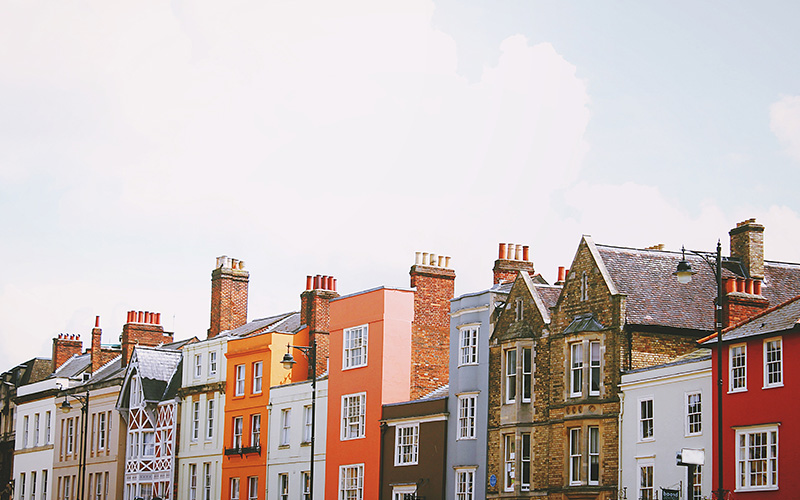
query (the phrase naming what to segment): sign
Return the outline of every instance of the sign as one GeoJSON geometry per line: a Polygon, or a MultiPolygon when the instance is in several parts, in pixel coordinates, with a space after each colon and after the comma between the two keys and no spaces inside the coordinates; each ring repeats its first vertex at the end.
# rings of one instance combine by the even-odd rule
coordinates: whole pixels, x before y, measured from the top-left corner
{"type": "Polygon", "coordinates": [[[681,466],[692,465],[704,465],[704,450],[700,449],[694,449],[682,448],[680,452],[676,456],[677,465],[681,466]]]}
{"type": "Polygon", "coordinates": [[[661,496],[662,500],[680,500],[680,490],[677,490],[661,488],[662,495],[661,496]]]}
{"type": "Polygon", "coordinates": [[[489,483],[491,487],[495,487],[497,484],[497,479],[496,475],[492,474],[489,479],[489,483]]]}

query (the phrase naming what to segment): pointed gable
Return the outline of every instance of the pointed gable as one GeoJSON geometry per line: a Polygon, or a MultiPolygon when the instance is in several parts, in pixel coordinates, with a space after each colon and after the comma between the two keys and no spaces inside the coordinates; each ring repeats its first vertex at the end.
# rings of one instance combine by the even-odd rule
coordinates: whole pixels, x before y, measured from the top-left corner
{"type": "Polygon", "coordinates": [[[561,287],[541,284],[526,271],[520,271],[509,292],[506,302],[498,319],[492,335],[492,340],[505,340],[517,338],[532,338],[540,334],[542,330],[550,323],[550,308],[554,304],[554,300],[560,292],[561,287]]]}

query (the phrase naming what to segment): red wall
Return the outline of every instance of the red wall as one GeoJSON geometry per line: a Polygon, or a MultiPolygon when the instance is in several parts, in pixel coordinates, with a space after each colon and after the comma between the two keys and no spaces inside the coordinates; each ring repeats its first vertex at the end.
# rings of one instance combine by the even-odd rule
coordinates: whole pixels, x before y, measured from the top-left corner
{"type": "MultiPolygon", "coordinates": [[[[791,332],[781,335],[770,335],[749,337],[741,342],[723,342],[723,477],[725,489],[732,491],[736,489],[736,427],[778,423],[778,491],[735,492],[736,498],[781,498],[800,497],[800,475],[796,472],[800,463],[800,395],[796,392],[800,386],[800,364],[795,361],[800,353],[800,333],[791,332]],[[783,387],[764,389],[764,354],[763,341],[779,336],[783,339],[783,387]],[[729,393],[729,363],[728,358],[729,346],[745,342],[747,346],[746,392],[729,393]]],[[[706,466],[707,471],[713,470],[712,490],[716,489],[718,484],[716,458],[717,446],[717,429],[716,392],[715,388],[713,413],[714,417],[713,450],[714,463],[706,466]]],[[[713,375],[716,380],[717,366],[717,344],[713,344],[713,375]]]]}

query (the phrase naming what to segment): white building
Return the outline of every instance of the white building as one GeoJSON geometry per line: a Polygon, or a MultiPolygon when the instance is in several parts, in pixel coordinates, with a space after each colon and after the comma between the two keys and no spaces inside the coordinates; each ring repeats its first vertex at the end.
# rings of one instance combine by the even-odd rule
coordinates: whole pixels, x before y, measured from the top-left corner
{"type": "Polygon", "coordinates": [[[183,350],[183,386],[179,392],[181,399],[180,447],[178,457],[178,500],[208,500],[220,498],[223,453],[226,357],[227,343],[230,337],[226,335],[221,335],[188,345],[183,350]]]}
{"type": "MultiPolygon", "coordinates": [[[[269,431],[267,455],[267,500],[282,500],[286,498],[308,500],[309,487],[311,423],[312,395],[311,380],[289,384],[270,387],[270,402],[269,431]]],[[[314,447],[315,462],[314,473],[314,500],[324,499],[325,473],[326,426],[328,383],[327,375],[317,380],[316,409],[314,447]]]]}
{"type": "Polygon", "coordinates": [[[687,493],[690,467],[677,465],[676,454],[683,449],[703,450],[705,464],[712,464],[712,396],[711,355],[709,349],[700,349],[671,363],[627,372],[622,375],[620,388],[622,393],[622,412],[620,416],[620,488],[625,490],[626,498],[648,500],[662,497],[661,488],[681,490],[680,499],[696,500],[711,497],[711,468],[703,466],[698,467],[691,481],[696,485],[687,493]]]}
{"type": "Polygon", "coordinates": [[[54,457],[54,447],[56,412],[58,408],[56,397],[59,387],[68,387],[70,380],[65,378],[49,378],[42,381],[18,387],[16,397],[17,405],[16,436],[14,456],[14,466],[16,497],[27,499],[49,498],[53,496],[53,476],[52,469],[54,457]]]}

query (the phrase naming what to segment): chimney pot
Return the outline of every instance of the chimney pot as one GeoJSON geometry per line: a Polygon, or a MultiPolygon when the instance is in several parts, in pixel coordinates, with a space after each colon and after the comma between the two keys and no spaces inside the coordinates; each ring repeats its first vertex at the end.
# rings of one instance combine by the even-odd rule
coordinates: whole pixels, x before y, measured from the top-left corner
{"type": "Polygon", "coordinates": [[[336,291],[337,289],[337,279],[334,278],[333,281],[333,291],[336,291]]]}
{"type": "Polygon", "coordinates": [[[735,278],[724,278],[724,286],[726,294],[737,291],[736,290],[736,282],[735,278]]]}
{"type": "Polygon", "coordinates": [[[160,325],[160,319],[161,313],[156,313],[155,316],[155,324],[160,325]]]}
{"type": "Polygon", "coordinates": [[[746,279],[737,277],[736,279],[737,285],[737,292],[744,293],[745,291],[745,280],[746,279]]]}
{"type": "Polygon", "coordinates": [[[417,251],[416,253],[415,251],[415,265],[420,265],[421,263],[421,252],[417,251]]]}
{"type": "Polygon", "coordinates": [[[504,259],[506,255],[506,244],[504,243],[499,243],[499,252],[498,259],[504,259]]]}
{"type": "Polygon", "coordinates": [[[98,315],[97,317],[96,315],[95,328],[99,328],[100,324],[100,316],[98,315]]]}
{"type": "Polygon", "coordinates": [[[449,256],[448,255],[445,259],[445,267],[449,269],[450,267],[450,263],[451,257],[449,256]]]}
{"type": "Polygon", "coordinates": [[[436,264],[436,254],[431,253],[430,256],[429,266],[435,266],[436,264]]]}
{"type": "Polygon", "coordinates": [[[314,288],[315,290],[320,288],[320,275],[315,275],[314,278],[314,288]]]}
{"type": "Polygon", "coordinates": [[[527,262],[528,260],[529,262],[529,247],[528,245],[524,245],[523,248],[523,260],[527,262]]]}
{"type": "Polygon", "coordinates": [[[761,289],[762,285],[762,281],[760,280],[754,280],[753,283],[754,287],[753,292],[756,295],[761,295],[762,293],[761,289]]]}
{"type": "Polygon", "coordinates": [[[753,294],[753,280],[751,279],[746,279],[746,290],[745,290],[747,294],[753,294]]]}
{"type": "Polygon", "coordinates": [[[510,243],[508,243],[507,246],[507,250],[506,259],[508,260],[512,260],[513,258],[513,251],[514,245],[510,243]]]}
{"type": "Polygon", "coordinates": [[[313,285],[313,277],[309,275],[307,275],[306,280],[306,290],[311,290],[313,285]]]}
{"type": "Polygon", "coordinates": [[[444,261],[444,256],[440,255],[438,257],[438,267],[443,267],[444,261]]]}
{"type": "Polygon", "coordinates": [[[522,249],[520,245],[516,245],[515,258],[515,260],[521,260],[522,256],[522,249]]]}

